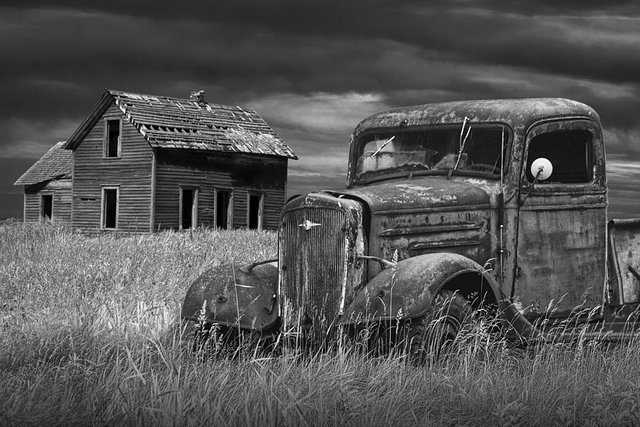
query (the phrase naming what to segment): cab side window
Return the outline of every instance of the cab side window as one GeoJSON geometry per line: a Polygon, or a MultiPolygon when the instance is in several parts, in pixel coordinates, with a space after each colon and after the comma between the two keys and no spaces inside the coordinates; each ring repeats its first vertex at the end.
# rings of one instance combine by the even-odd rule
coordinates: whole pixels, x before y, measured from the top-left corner
{"type": "Polygon", "coordinates": [[[552,175],[546,180],[538,183],[587,183],[593,179],[593,164],[592,145],[593,135],[590,131],[581,129],[546,132],[536,136],[530,141],[526,169],[528,182],[534,182],[534,177],[531,173],[531,165],[537,158],[545,158],[549,160],[553,167],[552,175]]]}

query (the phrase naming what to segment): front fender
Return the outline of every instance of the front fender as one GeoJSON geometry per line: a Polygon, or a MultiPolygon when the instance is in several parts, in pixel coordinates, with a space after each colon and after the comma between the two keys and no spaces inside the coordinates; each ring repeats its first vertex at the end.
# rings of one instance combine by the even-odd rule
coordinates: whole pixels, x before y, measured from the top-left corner
{"type": "Polygon", "coordinates": [[[431,301],[433,297],[445,283],[458,275],[470,272],[482,274],[482,267],[473,261],[461,255],[448,253],[438,253],[411,257],[397,263],[395,267],[387,268],[377,275],[360,290],[344,313],[343,318],[343,323],[358,323],[361,319],[374,320],[388,320],[419,317],[428,314],[432,307],[431,301]]]}
{"type": "Polygon", "coordinates": [[[193,282],[186,295],[182,308],[181,315],[183,319],[198,321],[203,317],[207,323],[216,323],[228,326],[254,330],[260,332],[271,328],[278,322],[278,312],[276,291],[278,271],[276,266],[268,264],[259,265],[251,269],[238,267],[232,264],[225,264],[212,268],[204,273],[193,282]]]}
{"type": "Polygon", "coordinates": [[[535,329],[508,300],[493,277],[476,262],[459,254],[447,253],[418,255],[398,262],[395,267],[385,269],[364,286],[357,294],[342,316],[341,324],[352,325],[374,321],[384,321],[409,319],[431,314],[433,297],[443,288],[454,283],[455,279],[465,275],[479,282],[474,284],[474,289],[482,289],[483,293],[488,292],[490,297],[497,303],[500,317],[509,325],[508,339],[526,339],[537,335],[535,329]]]}

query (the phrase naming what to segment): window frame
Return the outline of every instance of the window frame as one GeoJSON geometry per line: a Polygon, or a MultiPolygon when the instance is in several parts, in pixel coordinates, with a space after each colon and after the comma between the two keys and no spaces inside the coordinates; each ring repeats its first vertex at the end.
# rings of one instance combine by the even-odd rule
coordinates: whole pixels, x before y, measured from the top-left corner
{"type": "Polygon", "coordinates": [[[593,121],[586,118],[564,118],[535,123],[534,125],[530,126],[526,134],[520,170],[520,178],[521,192],[528,194],[542,194],[559,193],[568,191],[572,193],[582,193],[591,192],[595,189],[603,189],[604,185],[599,174],[597,165],[602,154],[598,151],[601,145],[602,135],[598,124],[593,121]],[[568,131],[571,130],[582,130],[590,132],[592,136],[590,149],[591,165],[591,180],[586,182],[574,183],[550,182],[530,182],[527,176],[527,165],[528,165],[530,142],[536,137],[542,134],[557,131],[568,131]]]}
{"type": "Polygon", "coordinates": [[[230,230],[234,228],[234,189],[225,187],[214,187],[214,200],[213,221],[214,227],[223,229],[224,228],[218,226],[217,221],[219,205],[219,193],[224,192],[229,193],[229,201],[226,214],[227,216],[226,227],[225,229],[230,230]]]}
{"type": "MultiPolygon", "coordinates": [[[[386,134],[409,133],[431,131],[445,131],[449,130],[459,132],[462,127],[463,122],[453,123],[422,125],[402,127],[390,127],[370,128],[365,130],[357,136],[351,147],[348,177],[348,188],[355,186],[365,186],[373,183],[406,176],[408,171],[381,170],[364,175],[356,175],[358,159],[362,154],[365,146],[370,141],[364,142],[371,134],[386,134]]],[[[501,164],[503,168],[502,173],[495,175],[477,171],[465,170],[455,170],[452,175],[483,178],[491,180],[499,180],[512,171],[511,158],[513,150],[514,132],[508,123],[500,121],[484,121],[480,122],[467,122],[471,128],[503,128],[505,137],[501,164]]],[[[418,170],[411,173],[412,176],[427,176],[448,175],[448,169],[440,170],[418,170]]]]}
{"type": "Polygon", "coordinates": [[[52,192],[48,191],[46,192],[42,192],[40,193],[39,202],[39,220],[41,221],[45,220],[45,216],[43,214],[44,203],[43,202],[44,197],[51,197],[51,214],[49,217],[49,221],[53,220],[54,216],[53,217],[54,211],[54,200],[55,202],[54,193],[52,192]]]}
{"type": "Polygon", "coordinates": [[[197,228],[198,222],[198,202],[200,190],[200,186],[188,185],[179,185],[179,225],[178,230],[186,230],[183,226],[183,207],[184,199],[183,195],[185,190],[193,191],[193,195],[191,213],[191,229],[197,228]]]}
{"type": "Polygon", "coordinates": [[[262,231],[264,226],[264,211],[265,193],[260,191],[247,191],[247,208],[246,223],[247,229],[253,229],[250,228],[251,210],[251,196],[259,196],[258,207],[258,215],[257,228],[252,228],[256,230],[262,231]]]}
{"type": "Polygon", "coordinates": [[[121,158],[122,152],[122,128],[123,126],[121,118],[108,118],[104,117],[104,125],[103,146],[102,155],[103,159],[116,159],[121,158]],[[109,156],[109,122],[113,122],[118,121],[119,125],[118,129],[117,152],[117,156],[109,156]]]}
{"type": "Polygon", "coordinates": [[[120,202],[119,204],[120,194],[120,185],[102,185],[101,188],[101,204],[100,225],[100,229],[108,231],[113,230],[118,230],[120,213],[119,212],[120,202]],[[115,227],[106,227],[106,190],[116,190],[116,206],[115,223],[115,227]]]}

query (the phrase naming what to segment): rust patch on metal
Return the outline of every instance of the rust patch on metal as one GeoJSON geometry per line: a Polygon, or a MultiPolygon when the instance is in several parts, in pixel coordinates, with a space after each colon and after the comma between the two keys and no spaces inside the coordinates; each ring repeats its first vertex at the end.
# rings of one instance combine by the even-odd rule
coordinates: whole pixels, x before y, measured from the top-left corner
{"type": "Polygon", "coordinates": [[[200,316],[204,313],[204,321],[235,327],[235,326],[258,331],[268,330],[276,324],[278,318],[276,285],[277,281],[277,267],[268,264],[259,265],[249,269],[230,264],[224,264],[207,271],[194,281],[187,293],[183,304],[181,316],[186,319],[198,321],[200,316]],[[205,312],[201,314],[202,306],[206,301],[205,312]]]}

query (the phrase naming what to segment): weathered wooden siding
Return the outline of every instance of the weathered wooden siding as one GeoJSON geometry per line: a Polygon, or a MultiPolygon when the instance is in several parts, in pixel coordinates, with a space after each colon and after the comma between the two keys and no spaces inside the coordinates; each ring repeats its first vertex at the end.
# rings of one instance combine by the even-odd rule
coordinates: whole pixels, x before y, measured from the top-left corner
{"type": "Polygon", "coordinates": [[[54,221],[63,223],[67,225],[71,225],[72,211],[72,180],[70,179],[51,181],[46,187],[54,192],[53,203],[53,219],[54,221]]]}
{"type": "Polygon", "coordinates": [[[284,203],[287,172],[287,159],[273,156],[238,154],[215,154],[180,150],[158,150],[156,154],[157,161],[156,170],[156,194],[155,229],[179,228],[179,199],[181,186],[198,188],[198,225],[211,227],[215,225],[214,210],[215,190],[233,190],[233,227],[238,228],[247,227],[247,203],[249,190],[264,193],[264,212],[263,229],[274,229],[278,227],[279,215],[284,203]]]}
{"type": "Polygon", "coordinates": [[[59,223],[67,225],[71,225],[72,193],[72,186],[71,179],[60,179],[25,187],[24,200],[24,222],[35,222],[40,221],[40,198],[42,194],[49,194],[53,195],[53,205],[52,220],[59,223]]]}
{"type": "Polygon", "coordinates": [[[40,220],[39,214],[40,208],[40,195],[39,191],[41,186],[29,186],[25,188],[24,199],[24,222],[36,222],[40,220]]]}
{"type": "Polygon", "coordinates": [[[72,220],[74,229],[100,229],[102,185],[119,186],[119,209],[117,229],[123,231],[150,231],[152,150],[139,132],[126,120],[121,112],[115,105],[112,104],[74,152],[73,187],[73,211],[72,220]],[[118,119],[122,119],[121,138],[121,156],[117,158],[104,158],[103,149],[105,126],[105,119],[118,119]]]}

